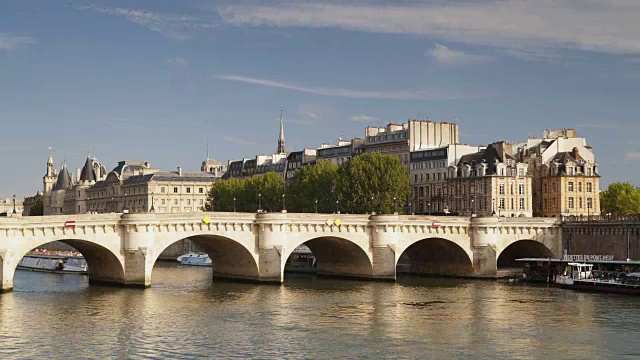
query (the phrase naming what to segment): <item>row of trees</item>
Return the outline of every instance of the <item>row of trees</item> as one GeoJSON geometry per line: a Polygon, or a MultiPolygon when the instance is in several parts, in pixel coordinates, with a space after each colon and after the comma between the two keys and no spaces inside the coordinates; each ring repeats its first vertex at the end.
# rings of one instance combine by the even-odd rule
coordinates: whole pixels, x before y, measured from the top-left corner
{"type": "Polygon", "coordinates": [[[618,215],[623,214],[636,214],[640,213],[640,187],[633,185],[628,182],[617,182],[609,185],[608,188],[600,193],[600,199],[601,213],[606,214],[614,214],[618,215]]]}
{"type": "Polygon", "coordinates": [[[314,166],[306,166],[298,170],[286,187],[283,178],[274,173],[269,173],[263,176],[241,179],[234,178],[218,181],[211,188],[204,209],[208,211],[225,211],[254,212],[260,209],[267,211],[278,211],[285,209],[291,212],[309,212],[330,213],[338,211],[345,213],[366,213],[374,211],[380,213],[401,212],[410,193],[409,179],[406,173],[406,167],[394,156],[374,153],[358,156],[349,162],[339,165],[326,161],[320,161],[314,166]]]}

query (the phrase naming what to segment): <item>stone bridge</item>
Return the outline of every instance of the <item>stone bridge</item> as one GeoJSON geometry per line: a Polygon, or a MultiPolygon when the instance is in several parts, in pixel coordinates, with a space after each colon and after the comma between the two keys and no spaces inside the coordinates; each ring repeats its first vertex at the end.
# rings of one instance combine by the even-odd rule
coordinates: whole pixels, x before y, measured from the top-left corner
{"type": "Polygon", "coordinates": [[[32,249],[53,241],[61,241],[81,251],[89,266],[90,282],[125,286],[150,287],[153,267],[160,253],[175,242],[189,238],[207,252],[212,259],[214,277],[270,283],[282,283],[286,261],[296,247],[305,243],[316,256],[318,274],[394,281],[399,260],[408,272],[420,274],[433,274],[484,277],[496,277],[498,267],[511,264],[516,257],[559,257],[562,253],[562,237],[558,220],[545,218],[447,217],[423,216],[268,213],[217,213],[156,214],[104,214],[0,218],[0,275],[3,291],[12,290],[15,269],[20,259],[32,249]],[[75,221],[75,227],[65,227],[66,221],[75,221]]]}

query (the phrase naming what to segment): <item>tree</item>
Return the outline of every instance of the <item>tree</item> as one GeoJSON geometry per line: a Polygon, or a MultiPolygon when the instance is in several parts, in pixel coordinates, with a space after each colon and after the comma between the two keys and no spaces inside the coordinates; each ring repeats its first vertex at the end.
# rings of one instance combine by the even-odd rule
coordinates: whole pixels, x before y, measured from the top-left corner
{"type": "Polygon", "coordinates": [[[338,166],[330,161],[319,161],[313,166],[304,166],[296,172],[288,185],[286,189],[287,199],[287,208],[292,212],[305,212],[310,213],[316,211],[316,200],[317,202],[317,211],[321,213],[332,213],[335,209],[335,201],[339,198],[336,190],[338,171],[338,166]]]}
{"type": "Polygon", "coordinates": [[[257,212],[259,202],[262,208],[271,211],[279,211],[282,207],[282,196],[284,188],[284,182],[283,178],[275,173],[271,172],[261,176],[256,176],[246,179],[231,178],[229,179],[216,181],[212,186],[208,193],[206,203],[202,210],[211,211],[230,212],[234,210],[240,212],[257,212]]]}
{"type": "Polygon", "coordinates": [[[340,166],[338,173],[338,179],[337,183],[340,206],[344,211],[351,213],[366,213],[370,211],[386,214],[402,211],[403,205],[410,193],[410,184],[406,166],[402,165],[397,157],[390,155],[384,155],[377,153],[359,155],[351,161],[340,166]]]}
{"type": "Polygon", "coordinates": [[[609,185],[607,190],[600,192],[600,198],[601,212],[604,213],[619,214],[640,213],[640,188],[631,184],[628,182],[617,182],[609,185]]]}
{"type": "Polygon", "coordinates": [[[33,206],[29,211],[29,216],[43,216],[43,198],[42,196],[38,196],[36,202],[33,206]]]}

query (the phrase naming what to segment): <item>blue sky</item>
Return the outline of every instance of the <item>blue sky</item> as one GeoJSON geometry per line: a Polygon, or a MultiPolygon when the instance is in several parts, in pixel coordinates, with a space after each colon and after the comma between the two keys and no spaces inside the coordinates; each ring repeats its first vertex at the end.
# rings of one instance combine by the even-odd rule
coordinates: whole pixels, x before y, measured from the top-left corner
{"type": "Polygon", "coordinates": [[[640,21],[640,1],[615,0],[369,1],[268,1],[144,0],[110,1],[0,0],[0,196],[33,194],[40,189],[50,146],[58,167],[65,157],[71,168],[82,167],[88,148],[110,169],[121,159],[149,160],[155,168],[198,170],[208,141],[212,157],[224,161],[276,150],[279,109],[284,107],[288,151],[363,135],[365,127],[416,118],[449,121],[457,118],[463,141],[479,145],[498,140],[520,141],[547,128],[575,127],[595,150],[604,184],[622,180],[640,183],[640,21]]]}

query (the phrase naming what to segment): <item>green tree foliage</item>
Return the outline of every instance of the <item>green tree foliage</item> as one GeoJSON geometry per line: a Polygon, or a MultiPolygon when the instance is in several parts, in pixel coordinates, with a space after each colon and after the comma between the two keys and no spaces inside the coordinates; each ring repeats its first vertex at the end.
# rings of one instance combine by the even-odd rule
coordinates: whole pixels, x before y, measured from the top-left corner
{"type": "Polygon", "coordinates": [[[338,194],[342,210],[351,213],[366,213],[371,211],[386,214],[402,211],[404,203],[410,193],[410,185],[406,167],[402,165],[397,157],[390,155],[384,155],[376,153],[357,156],[351,161],[340,166],[338,173],[338,194]]]}
{"type": "Polygon", "coordinates": [[[256,212],[260,203],[263,209],[269,211],[279,211],[282,207],[282,197],[284,186],[284,180],[275,173],[271,172],[264,175],[245,179],[232,178],[215,182],[208,193],[207,200],[203,209],[206,211],[216,211],[229,212],[234,211],[234,202],[236,212],[256,212]]]}
{"type": "Polygon", "coordinates": [[[29,216],[43,216],[43,197],[39,196],[35,204],[29,211],[29,216]]]}
{"type": "Polygon", "coordinates": [[[600,192],[600,199],[601,211],[604,215],[608,213],[617,214],[640,213],[640,187],[631,184],[627,182],[617,182],[609,185],[607,190],[600,192]]]}
{"type": "Polygon", "coordinates": [[[339,198],[336,191],[338,171],[338,165],[328,161],[318,161],[315,166],[305,166],[298,170],[287,186],[286,190],[287,198],[287,209],[292,212],[306,212],[308,213],[316,211],[316,200],[318,213],[331,213],[335,211],[336,207],[335,201],[339,198]]]}
{"type": "Polygon", "coordinates": [[[409,177],[407,176],[406,169],[395,156],[373,153],[355,157],[352,161],[339,166],[327,161],[320,161],[313,166],[306,166],[297,171],[285,189],[283,178],[274,172],[246,179],[231,178],[214,183],[208,195],[204,211],[234,211],[234,197],[237,212],[257,212],[259,202],[262,210],[274,212],[283,210],[283,194],[285,194],[286,208],[289,212],[315,212],[317,199],[317,210],[321,213],[333,213],[338,209],[344,213],[367,213],[371,211],[384,214],[402,211],[404,204],[410,193],[409,177]]]}

